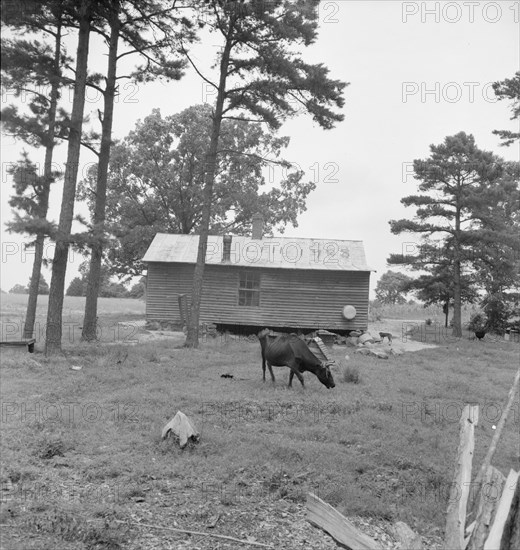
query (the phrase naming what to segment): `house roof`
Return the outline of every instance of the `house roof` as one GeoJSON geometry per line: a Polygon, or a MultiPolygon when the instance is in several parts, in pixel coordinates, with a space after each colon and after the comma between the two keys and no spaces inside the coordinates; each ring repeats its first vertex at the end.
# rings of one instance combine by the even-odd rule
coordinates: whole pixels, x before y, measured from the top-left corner
{"type": "MultiPolygon", "coordinates": [[[[351,271],[373,271],[367,265],[362,241],[345,240],[275,237],[255,240],[248,236],[232,236],[230,260],[223,263],[223,237],[209,235],[206,256],[206,265],[233,265],[252,268],[274,268],[312,270],[351,271]]],[[[199,239],[199,235],[171,234],[157,233],[143,258],[143,262],[182,263],[196,263],[199,239]]]]}

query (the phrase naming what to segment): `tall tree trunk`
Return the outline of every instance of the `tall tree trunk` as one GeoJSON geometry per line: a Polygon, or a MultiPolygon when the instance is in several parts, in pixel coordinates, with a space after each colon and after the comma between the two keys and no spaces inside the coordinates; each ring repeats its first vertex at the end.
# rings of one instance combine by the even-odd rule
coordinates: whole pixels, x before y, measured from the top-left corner
{"type": "Polygon", "coordinates": [[[101,280],[101,267],[103,251],[102,240],[104,236],[107,185],[108,171],[112,138],[112,130],[115,92],[116,88],[117,54],[120,29],[119,10],[119,0],[113,0],[110,15],[110,24],[111,32],[109,44],[108,65],[106,81],[106,87],[104,93],[104,107],[101,142],[98,167],[95,202],[95,208],[93,218],[93,236],[94,240],[91,249],[91,255],[86,294],[86,300],[82,333],[82,339],[88,341],[96,341],[97,315],[97,304],[101,280]]]}
{"type": "Polygon", "coordinates": [[[450,298],[448,297],[446,301],[444,306],[445,314],[445,328],[449,327],[448,326],[449,318],[449,302],[450,298]]]}
{"type": "Polygon", "coordinates": [[[462,337],[461,310],[461,250],[460,246],[461,242],[460,237],[461,212],[458,202],[459,204],[460,192],[457,198],[457,207],[455,217],[455,222],[454,249],[455,255],[454,259],[453,288],[454,312],[453,317],[453,330],[452,335],[459,338],[462,337]]]}
{"type": "Polygon", "coordinates": [[[71,116],[66,167],[65,171],[62,200],[55,252],[52,267],[52,271],[47,318],[45,355],[52,355],[61,351],[62,326],[62,313],[64,294],[65,279],[74,209],[82,130],[85,96],[90,30],[90,14],[91,0],[82,0],[79,10],[79,25],[73,105],[71,116]]]}
{"type": "MultiPolygon", "coordinates": [[[[54,74],[51,82],[50,99],[48,114],[48,127],[45,148],[44,171],[44,185],[39,200],[39,217],[44,220],[47,216],[50,190],[53,179],[52,170],[52,161],[54,145],[57,107],[60,82],[61,31],[61,15],[57,15],[54,60],[54,74]]],[[[38,232],[35,243],[35,252],[25,320],[23,338],[28,339],[33,338],[39,286],[44,249],[45,235],[38,232]]]]}
{"type": "Polygon", "coordinates": [[[211,204],[213,196],[213,188],[216,169],[217,155],[225,96],[226,81],[232,43],[230,37],[232,33],[232,22],[230,28],[220,63],[220,75],[218,91],[213,119],[211,139],[209,148],[206,158],[206,165],[204,195],[200,233],[199,239],[197,261],[194,272],[191,305],[187,327],[186,347],[198,347],[200,309],[207,244],[211,214],[211,204]]]}

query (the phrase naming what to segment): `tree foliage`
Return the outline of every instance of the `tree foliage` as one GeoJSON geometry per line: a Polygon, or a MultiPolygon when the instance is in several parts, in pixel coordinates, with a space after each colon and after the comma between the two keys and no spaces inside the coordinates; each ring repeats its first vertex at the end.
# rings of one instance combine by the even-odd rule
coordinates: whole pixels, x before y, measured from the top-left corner
{"type": "Polygon", "coordinates": [[[66,15],[67,1],[54,0],[49,2],[34,3],[32,10],[20,9],[12,18],[7,11],[2,10],[2,24],[10,28],[13,37],[2,35],[1,65],[2,69],[2,85],[25,104],[25,108],[21,113],[16,105],[10,104],[1,110],[1,119],[4,130],[11,133],[18,139],[33,147],[43,147],[45,151],[43,171],[39,173],[36,166],[29,161],[27,154],[23,155],[17,166],[11,170],[15,184],[15,194],[9,203],[17,210],[15,220],[7,229],[34,237],[33,244],[35,251],[25,321],[24,337],[29,339],[33,336],[38,294],[38,282],[41,271],[45,238],[52,234],[54,228],[47,220],[50,189],[52,183],[59,174],[52,167],[53,152],[56,141],[65,127],[68,116],[63,109],[57,108],[63,84],[61,71],[70,61],[62,46],[62,29],[66,15]],[[35,32],[39,38],[25,38],[35,32]]]}
{"type": "Polygon", "coordinates": [[[75,277],[71,282],[68,287],[66,293],[67,296],[84,296],[86,291],[85,287],[84,282],[81,277],[75,277]]]}
{"type": "MultiPolygon", "coordinates": [[[[106,265],[102,265],[101,269],[99,297],[129,297],[129,292],[123,284],[111,281],[111,277],[109,269],[106,265]]],[[[66,294],[70,296],[86,296],[89,277],[89,263],[86,259],[80,265],[78,269],[80,276],[73,279],[69,285],[66,294]]]]}
{"type": "MultiPolygon", "coordinates": [[[[12,177],[14,193],[9,200],[9,204],[13,209],[14,220],[6,222],[7,231],[27,235],[33,239],[38,235],[53,237],[57,227],[47,219],[48,190],[48,181],[45,175],[40,173],[36,164],[31,161],[27,152],[23,152],[20,160],[15,164],[8,167],[8,172],[12,177]]],[[[53,178],[58,174],[54,171],[53,178]]]]}
{"type": "Polygon", "coordinates": [[[378,301],[384,304],[402,304],[406,302],[406,297],[405,297],[407,286],[411,283],[411,278],[405,274],[390,270],[381,276],[377,284],[375,292],[378,301]]]}
{"type": "Polygon", "coordinates": [[[216,75],[205,74],[188,52],[184,50],[189,61],[204,82],[216,91],[212,120],[211,136],[205,162],[204,193],[197,260],[194,274],[186,346],[198,347],[198,331],[206,248],[211,219],[217,163],[223,120],[230,119],[265,123],[272,129],[278,129],[284,120],[297,114],[300,106],[321,128],[331,128],[345,117],[337,110],[344,105],[343,92],[345,83],[330,78],[328,69],[322,64],[308,64],[301,58],[300,51],[314,42],[317,36],[319,0],[294,1],[290,0],[254,1],[247,3],[211,0],[193,2],[201,26],[218,37],[221,47],[214,66],[216,75]]]}
{"type": "MultiPolygon", "coordinates": [[[[108,232],[115,237],[109,253],[109,262],[115,273],[138,276],[142,271],[140,260],[157,232],[188,233],[199,232],[203,197],[206,152],[209,144],[212,124],[210,105],[198,105],[164,118],[156,108],[120,143],[114,147],[109,176],[109,187],[107,200],[108,232]]],[[[289,139],[263,130],[261,126],[244,121],[226,120],[223,124],[216,172],[210,231],[219,234],[225,233],[244,234],[249,233],[252,215],[259,211],[264,213],[266,234],[276,230],[282,233],[287,222],[297,226],[297,215],[304,210],[307,196],[316,186],[312,183],[303,181],[303,172],[293,169],[289,163],[281,158],[281,152],[287,146],[289,139]],[[273,162],[285,176],[280,183],[268,190],[262,191],[270,182],[266,181],[265,165],[273,162]]],[[[87,198],[92,208],[96,173],[94,168],[82,185],[81,196],[87,198]]]]}
{"type": "MultiPolygon", "coordinates": [[[[40,274],[39,280],[38,283],[38,294],[41,295],[48,295],[49,293],[49,286],[43,275],[40,274]]],[[[29,281],[29,283],[27,287],[27,292],[29,293],[32,281],[32,276],[29,281]]]]}
{"type": "MultiPolygon", "coordinates": [[[[515,73],[513,78],[493,83],[493,89],[498,100],[511,100],[512,102],[511,110],[512,114],[511,120],[520,120],[520,71],[515,73]]],[[[508,146],[520,139],[520,132],[514,132],[507,130],[494,130],[493,133],[499,136],[502,141],[501,146],[508,146]]]]}
{"type": "Polygon", "coordinates": [[[26,294],[28,293],[27,289],[24,285],[20,284],[15,284],[9,291],[9,293],[16,294],[26,294]]]}
{"type": "Polygon", "coordinates": [[[447,136],[443,144],[430,146],[431,154],[427,160],[414,160],[414,176],[419,182],[418,188],[421,194],[404,197],[401,201],[405,206],[413,206],[417,209],[414,219],[390,220],[391,231],[395,234],[406,232],[422,234],[421,253],[416,257],[393,255],[389,257],[389,263],[409,264],[418,268],[432,264],[432,245],[440,254],[433,263],[438,266],[436,272],[431,273],[434,277],[423,278],[422,282],[438,290],[452,292],[454,311],[454,336],[462,336],[461,309],[465,273],[463,269],[471,267],[472,245],[478,239],[496,240],[501,238],[501,232],[489,229],[484,232],[482,228],[485,207],[495,185],[504,172],[504,161],[490,152],[480,150],[476,145],[473,136],[461,132],[453,136],[447,136]],[[433,245],[428,239],[436,241],[433,245]]]}
{"type": "Polygon", "coordinates": [[[101,119],[102,127],[96,181],[90,238],[91,255],[82,334],[82,340],[92,341],[97,339],[97,299],[101,286],[101,267],[105,237],[106,197],[109,165],[112,142],[112,132],[114,104],[117,93],[117,81],[122,78],[129,78],[138,82],[145,82],[161,76],[169,80],[181,78],[185,60],[177,56],[178,31],[182,30],[184,40],[189,43],[192,39],[191,23],[177,14],[176,3],[152,0],[140,1],[129,0],[125,1],[112,0],[102,4],[103,8],[97,11],[103,24],[95,26],[95,30],[104,37],[108,45],[108,66],[104,78],[105,86],[102,90],[104,105],[101,119]],[[118,75],[118,65],[122,56],[139,54],[144,64],[138,67],[129,75],[118,75]],[[125,51],[119,53],[122,45],[126,45],[125,51]],[[108,29],[104,30],[105,22],[108,29]]]}

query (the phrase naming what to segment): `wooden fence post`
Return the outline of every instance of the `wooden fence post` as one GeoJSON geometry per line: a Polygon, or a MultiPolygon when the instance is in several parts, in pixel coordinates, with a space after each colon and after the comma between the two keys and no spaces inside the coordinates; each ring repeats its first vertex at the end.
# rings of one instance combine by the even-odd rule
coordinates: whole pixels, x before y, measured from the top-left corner
{"type": "Polygon", "coordinates": [[[474,481],[475,490],[473,493],[473,499],[470,503],[469,509],[473,514],[476,496],[480,491],[482,480],[490,464],[495,452],[499,440],[509,412],[512,406],[516,392],[519,386],[520,380],[520,367],[516,374],[511,388],[508,395],[508,401],[503,411],[499,421],[494,435],[487,453],[480,469],[474,481]]]}
{"type": "Polygon", "coordinates": [[[467,404],[464,409],[460,421],[460,432],[456,466],[451,487],[446,519],[445,544],[445,550],[464,550],[464,542],[467,504],[470,486],[474,445],[474,429],[478,422],[478,407],[467,404]]]}
{"type": "Polygon", "coordinates": [[[509,547],[509,540],[503,541],[508,545],[502,544],[502,539],[505,533],[508,540],[509,538],[509,527],[508,522],[511,518],[510,511],[512,507],[520,473],[510,470],[509,474],[506,480],[502,494],[499,502],[494,520],[489,532],[488,537],[484,545],[483,550],[501,550],[509,547]]]}
{"type": "Polygon", "coordinates": [[[471,534],[467,548],[467,550],[482,550],[485,541],[488,535],[502,492],[505,481],[505,476],[498,470],[492,466],[489,466],[485,476],[475,505],[476,511],[475,526],[471,534]]]}

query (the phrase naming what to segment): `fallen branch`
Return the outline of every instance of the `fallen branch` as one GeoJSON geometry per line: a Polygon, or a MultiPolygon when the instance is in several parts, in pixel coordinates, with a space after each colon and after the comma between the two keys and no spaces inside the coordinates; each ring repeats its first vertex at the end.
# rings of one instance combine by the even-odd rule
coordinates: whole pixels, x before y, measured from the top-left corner
{"type": "Polygon", "coordinates": [[[192,535],[200,536],[204,536],[226,540],[240,543],[246,545],[262,547],[267,548],[275,548],[271,545],[268,545],[261,543],[244,540],[229,536],[211,533],[194,531],[157,525],[138,522],[129,522],[121,520],[115,520],[117,523],[159,529],[181,533],[192,535]]]}

